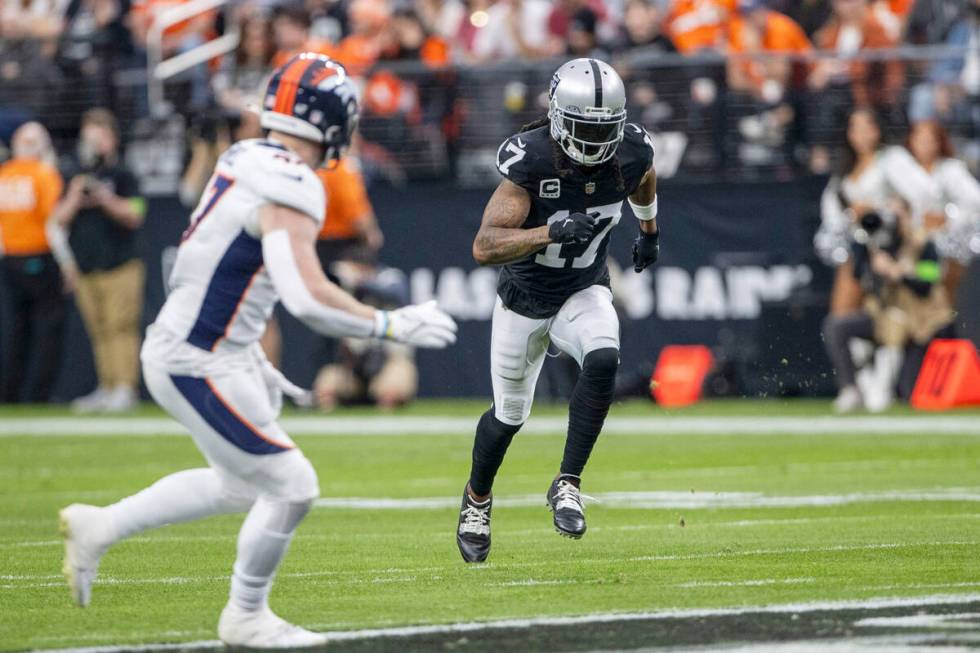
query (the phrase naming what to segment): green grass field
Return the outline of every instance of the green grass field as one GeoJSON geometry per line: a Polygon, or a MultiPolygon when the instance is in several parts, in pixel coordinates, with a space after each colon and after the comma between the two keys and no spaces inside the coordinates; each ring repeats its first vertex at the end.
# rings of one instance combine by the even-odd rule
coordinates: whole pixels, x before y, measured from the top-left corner
{"type": "MultiPolygon", "coordinates": [[[[831,600],[977,593],[980,586],[980,412],[958,412],[961,432],[935,432],[929,420],[900,409],[883,419],[921,421],[921,431],[890,434],[860,432],[728,434],[726,419],[788,417],[804,422],[830,413],[824,402],[725,402],[704,404],[671,415],[717,418],[717,433],[607,434],[600,440],[582,487],[601,501],[588,506],[589,532],[581,542],[561,538],[553,530],[543,497],[561,456],[562,433],[518,435],[495,485],[494,546],[488,565],[464,566],[454,545],[455,504],[468,474],[471,435],[366,435],[296,436],[296,440],[319,471],[323,498],[430,498],[434,501],[395,510],[363,501],[344,507],[320,505],[303,523],[272,594],[273,609],[297,623],[325,631],[557,615],[763,605],[831,600]]],[[[103,561],[91,608],[73,608],[60,576],[61,546],[56,531],[56,510],[73,501],[107,504],[173,471],[203,464],[189,437],[61,436],[0,438],[0,651],[211,640],[225,598],[240,517],[224,517],[157,530],[116,546],[103,561]]],[[[419,403],[405,415],[478,417],[484,403],[419,403]]],[[[657,419],[664,414],[646,403],[614,407],[612,415],[657,419]]],[[[24,409],[0,412],[0,419],[65,415],[57,410],[24,409]]],[[[116,420],[161,416],[149,408],[116,420]]],[[[561,415],[561,409],[544,407],[534,414],[561,415]]]]}

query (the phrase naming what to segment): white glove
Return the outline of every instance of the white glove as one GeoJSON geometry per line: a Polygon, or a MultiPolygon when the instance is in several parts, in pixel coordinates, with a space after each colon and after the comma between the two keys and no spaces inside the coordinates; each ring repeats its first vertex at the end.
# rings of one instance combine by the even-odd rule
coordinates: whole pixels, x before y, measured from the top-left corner
{"type": "Polygon", "coordinates": [[[446,313],[437,307],[435,299],[422,304],[406,306],[392,311],[377,311],[374,333],[375,337],[392,340],[416,347],[440,349],[456,342],[457,326],[453,319],[446,313]]]}

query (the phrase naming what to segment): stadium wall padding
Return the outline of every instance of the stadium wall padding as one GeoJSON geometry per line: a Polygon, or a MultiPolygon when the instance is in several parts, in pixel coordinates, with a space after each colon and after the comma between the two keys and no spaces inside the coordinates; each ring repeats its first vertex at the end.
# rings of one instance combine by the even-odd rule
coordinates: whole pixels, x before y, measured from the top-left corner
{"type": "MultiPolygon", "coordinates": [[[[818,203],[825,179],[814,178],[785,183],[699,184],[663,183],[660,190],[662,255],[657,267],[637,276],[629,265],[630,246],[637,229],[628,208],[613,234],[609,253],[623,268],[617,293],[622,321],[622,370],[639,378],[650,371],[660,349],[667,344],[705,344],[712,347],[726,371],[728,391],[753,395],[825,395],[833,392],[833,380],[820,337],[820,322],[826,311],[831,272],[814,258],[811,241],[819,220],[818,203]]],[[[469,253],[489,191],[465,189],[443,182],[400,188],[375,184],[370,194],[386,238],[382,260],[407,274],[414,302],[436,297],[460,322],[458,345],[442,352],[418,352],[422,396],[489,396],[489,316],[494,302],[495,270],[476,267],[469,253]]],[[[153,198],[139,248],[148,268],[144,326],[152,320],[165,298],[164,276],[190,212],[174,198],[153,198]]],[[[298,384],[309,385],[322,361],[319,339],[279,309],[283,338],[283,371],[298,384]]],[[[69,399],[93,389],[95,381],[91,355],[80,319],[73,310],[67,334],[65,361],[56,393],[59,399],[69,399]]],[[[960,294],[959,328],[963,334],[980,342],[980,266],[975,262],[960,294]]],[[[542,388],[561,386],[561,363],[547,362],[542,388]]]]}

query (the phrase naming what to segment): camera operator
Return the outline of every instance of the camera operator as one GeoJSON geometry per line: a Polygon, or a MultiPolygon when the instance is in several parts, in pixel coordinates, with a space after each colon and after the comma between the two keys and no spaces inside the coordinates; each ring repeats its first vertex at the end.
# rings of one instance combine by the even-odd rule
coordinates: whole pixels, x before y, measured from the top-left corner
{"type": "MultiPolygon", "coordinates": [[[[406,404],[415,398],[418,385],[418,373],[412,348],[396,343],[375,340],[371,341],[344,338],[339,341],[336,361],[323,367],[318,373],[313,388],[317,405],[321,410],[330,411],[338,405],[369,404],[387,410],[406,404]]],[[[331,265],[331,274],[360,301],[378,308],[390,309],[405,305],[409,300],[409,289],[404,274],[397,270],[375,265],[373,252],[363,251],[361,256],[351,256],[355,260],[339,261],[331,265]]]]}
{"type": "Polygon", "coordinates": [[[76,292],[76,301],[91,340],[98,378],[98,387],[94,392],[73,402],[73,407],[82,411],[119,411],[131,408],[137,400],[139,325],[143,301],[144,267],[136,252],[136,232],[142,225],[145,213],[145,201],[139,196],[137,179],[121,164],[118,153],[119,133],[115,117],[106,109],[91,109],[83,116],[78,147],[79,172],[72,177],[65,195],[51,217],[70,231],[69,242],[80,272],[76,292]]]}
{"type": "MultiPolygon", "coordinates": [[[[936,247],[923,230],[915,227],[908,204],[896,198],[889,201],[887,210],[866,213],[852,232],[851,259],[854,265],[854,276],[866,294],[862,310],[839,316],[830,315],[824,322],[825,345],[836,370],[839,393],[834,405],[837,412],[849,412],[863,407],[875,412],[885,410],[893,402],[895,386],[907,352],[909,363],[920,362],[925,349],[937,333],[948,326],[952,317],[952,308],[942,283],[942,266],[936,247]],[[869,382],[859,387],[855,365],[850,352],[851,338],[869,340],[878,345],[869,382]]],[[[906,369],[917,374],[917,365],[909,364],[906,369]]],[[[903,388],[912,384],[903,379],[903,388]]]]}

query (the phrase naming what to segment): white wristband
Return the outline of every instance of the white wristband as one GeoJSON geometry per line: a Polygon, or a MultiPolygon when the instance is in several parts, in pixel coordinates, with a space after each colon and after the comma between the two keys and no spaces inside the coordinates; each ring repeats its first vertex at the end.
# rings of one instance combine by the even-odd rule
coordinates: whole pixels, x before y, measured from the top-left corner
{"type": "Polygon", "coordinates": [[[372,337],[380,339],[391,339],[392,335],[391,328],[391,316],[389,311],[379,309],[376,312],[374,320],[374,327],[372,337]]]}
{"type": "Polygon", "coordinates": [[[646,222],[654,220],[657,216],[658,208],[658,196],[655,195],[652,203],[648,205],[638,205],[628,198],[627,200],[632,209],[635,216],[638,220],[646,222]]]}

